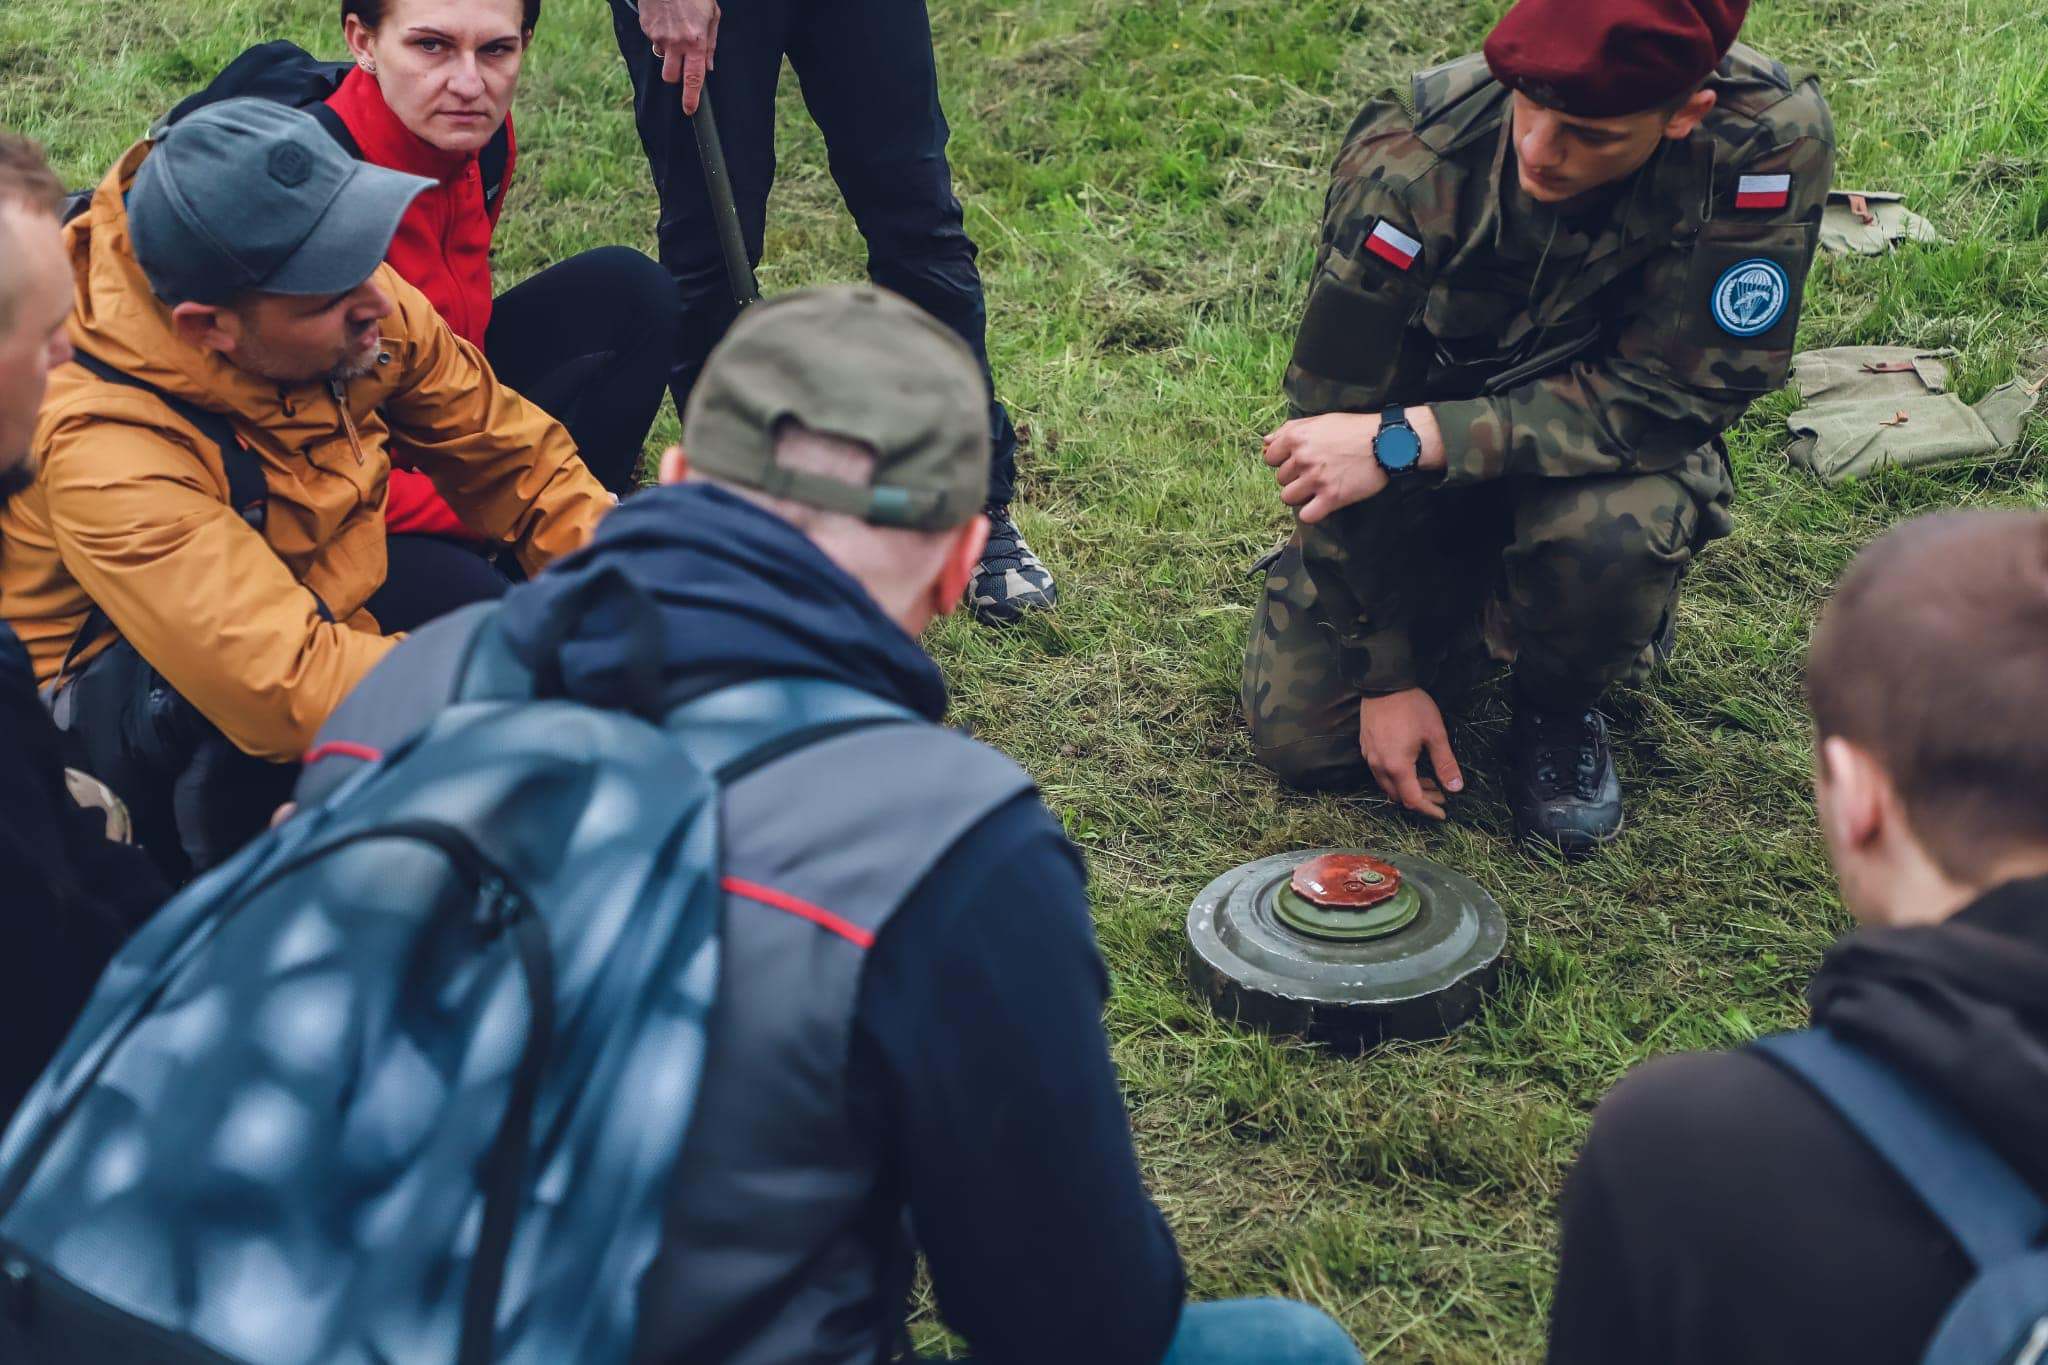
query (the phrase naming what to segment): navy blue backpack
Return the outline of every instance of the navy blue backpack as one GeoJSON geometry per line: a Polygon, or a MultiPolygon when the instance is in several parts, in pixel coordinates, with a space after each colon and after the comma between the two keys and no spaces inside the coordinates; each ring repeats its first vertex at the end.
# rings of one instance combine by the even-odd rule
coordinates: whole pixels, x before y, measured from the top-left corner
{"type": "Polygon", "coordinates": [[[1975,1277],[1959,1294],[1921,1356],[1926,1365],[2040,1365],[2048,1356],[2048,1205],[1946,1102],[1888,1066],[1822,1029],[1766,1037],[1751,1046],[1811,1086],[1899,1175],[1960,1245],[1975,1267],[1975,1277]]]}
{"type": "Polygon", "coordinates": [[[606,1365],[630,1358],[641,1276],[661,1244],[664,1198],[693,1108],[719,974],[720,783],[818,736],[913,716],[852,688],[813,680],[745,682],[653,718],[543,698],[484,605],[428,628],[385,665],[452,662],[451,704],[420,733],[355,766],[324,797],[173,899],[123,950],[0,1143],[0,1361],[288,1365],[436,1362],[606,1365]]]}

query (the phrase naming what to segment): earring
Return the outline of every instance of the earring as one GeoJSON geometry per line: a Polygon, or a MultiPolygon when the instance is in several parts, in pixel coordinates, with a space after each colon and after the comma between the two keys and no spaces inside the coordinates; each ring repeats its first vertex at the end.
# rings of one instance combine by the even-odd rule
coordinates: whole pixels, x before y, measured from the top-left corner
{"type": "Polygon", "coordinates": [[[377,71],[376,63],[372,59],[359,59],[359,65],[366,74],[375,75],[377,71]]]}

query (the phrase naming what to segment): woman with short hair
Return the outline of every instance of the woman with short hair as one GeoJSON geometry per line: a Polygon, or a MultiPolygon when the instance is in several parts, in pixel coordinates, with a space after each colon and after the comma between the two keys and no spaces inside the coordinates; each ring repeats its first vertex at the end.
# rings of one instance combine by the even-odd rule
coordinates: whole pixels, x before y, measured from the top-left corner
{"type": "MultiPolygon", "coordinates": [[[[365,160],[437,182],[412,203],[393,241],[387,262],[431,301],[454,332],[482,350],[501,379],[566,425],[594,475],[622,496],[633,488],[645,439],[664,394],[679,312],[677,291],[666,271],[642,253],[616,246],[589,251],[553,265],[495,297],[490,254],[495,231],[519,158],[511,113],[524,61],[540,17],[541,0],[341,0],[343,29],[355,66],[329,101],[365,160]]],[[[448,556],[446,541],[474,539],[423,475],[394,467],[387,515],[393,561],[433,556],[437,573],[392,576],[440,583],[448,600],[424,600],[418,592],[369,605],[386,630],[403,630],[480,596],[495,596],[502,587],[478,576],[496,572],[475,556],[448,556]]]]}

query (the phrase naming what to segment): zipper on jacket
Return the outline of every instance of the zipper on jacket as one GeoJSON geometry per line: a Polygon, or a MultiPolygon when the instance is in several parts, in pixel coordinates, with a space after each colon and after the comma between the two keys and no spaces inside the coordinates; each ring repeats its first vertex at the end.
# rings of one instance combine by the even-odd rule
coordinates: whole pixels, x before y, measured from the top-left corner
{"type": "Polygon", "coordinates": [[[356,461],[359,466],[365,463],[366,455],[359,436],[348,409],[344,384],[340,379],[329,380],[329,385],[334,397],[340,414],[342,426],[347,436],[356,461]]]}

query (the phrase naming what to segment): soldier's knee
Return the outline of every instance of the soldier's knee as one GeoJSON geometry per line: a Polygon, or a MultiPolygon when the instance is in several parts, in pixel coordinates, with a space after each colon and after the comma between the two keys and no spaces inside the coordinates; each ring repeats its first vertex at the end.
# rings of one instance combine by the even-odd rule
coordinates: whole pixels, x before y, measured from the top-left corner
{"type": "Polygon", "coordinates": [[[1243,714],[1249,731],[1255,760],[1288,786],[1308,790],[1353,786],[1367,773],[1357,738],[1356,708],[1341,708],[1320,697],[1290,702],[1277,696],[1272,680],[1262,676],[1255,654],[1247,659],[1247,672],[1241,697],[1243,714]]]}
{"type": "Polygon", "coordinates": [[[1509,559],[1531,566],[1546,565],[1559,588],[1611,586],[1619,582],[1666,578],[1689,561],[1700,524],[1700,510],[1694,498],[1675,480],[1661,475],[1635,478],[1588,480],[1551,489],[1523,505],[1509,559]]]}
{"type": "Polygon", "coordinates": [[[1274,744],[1261,744],[1254,733],[1254,760],[1287,787],[1306,792],[1357,790],[1371,781],[1370,769],[1364,761],[1355,736],[1333,737],[1305,737],[1274,744]]]}

